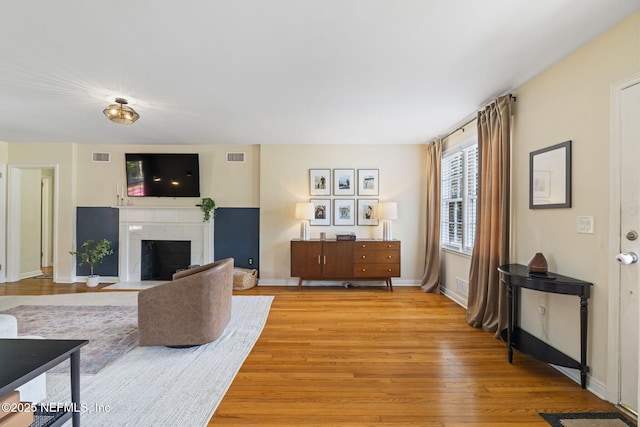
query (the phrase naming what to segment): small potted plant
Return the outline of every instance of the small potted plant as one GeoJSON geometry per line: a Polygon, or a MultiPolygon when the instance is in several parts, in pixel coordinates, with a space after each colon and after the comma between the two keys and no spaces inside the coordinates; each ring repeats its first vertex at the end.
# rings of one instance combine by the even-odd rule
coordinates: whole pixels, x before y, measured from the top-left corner
{"type": "Polygon", "coordinates": [[[204,217],[203,221],[205,222],[210,220],[211,216],[215,217],[216,215],[216,205],[214,200],[210,198],[203,198],[202,200],[201,209],[204,213],[204,217]]]}
{"type": "Polygon", "coordinates": [[[80,260],[79,265],[89,265],[90,269],[90,274],[87,278],[86,283],[88,287],[94,287],[98,285],[100,275],[94,275],[94,265],[102,263],[104,257],[113,254],[110,241],[103,239],[97,242],[91,239],[84,242],[78,251],[70,251],[70,254],[78,256],[80,260]]]}

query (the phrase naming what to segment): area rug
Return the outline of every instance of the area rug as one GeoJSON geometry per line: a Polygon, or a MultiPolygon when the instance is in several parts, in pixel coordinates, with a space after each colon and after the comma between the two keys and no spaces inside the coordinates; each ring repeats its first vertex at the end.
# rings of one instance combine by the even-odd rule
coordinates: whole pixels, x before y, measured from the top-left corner
{"type": "Polygon", "coordinates": [[[539,414],[553,427],[625,427],[630,426],[634,427],[637,426],[622,415],[623,414],[612,412],[614,413],[543,413],[539,414]]]}
{"type": "MultiPolygon", "coordinates": [[[[81,350],[81,372],[85,374],[96,374],[107,365],[135,347],[138,341],[137,318],[137,307],[127,306],[68,306],[46,305],[22,305],[0,312],[0,314],[7,314],[15,316],[18,322],[18,336],[33,335],[51,339],[88,339],[90,343],[81,350]]],[[[63,373],[69,372],[71,364],[67,361],[54,368],[49,372],[63,373]]]]}
{"type": "MultiPolygon", "coordinates": [[[[269,296],[233,296],[231,320],[222,337],[213,343],[197,347],[178,349],[159,347],[136,347],[107,366],[95,375],[81,374],[81,425],[96,426],[206,426],[253,346],[259,337],[265,325],[273,298],[269,296]]],[[[95,293],[24,297],[10,296],[0,297],[0,310],[20,305],[93,305],[136,306],[137,292],[99,292],[95,293]]],[[[47,401],[53,403],[68,402],[70,397],[69,374],[53,374],[47,373],[47,401]]]]}

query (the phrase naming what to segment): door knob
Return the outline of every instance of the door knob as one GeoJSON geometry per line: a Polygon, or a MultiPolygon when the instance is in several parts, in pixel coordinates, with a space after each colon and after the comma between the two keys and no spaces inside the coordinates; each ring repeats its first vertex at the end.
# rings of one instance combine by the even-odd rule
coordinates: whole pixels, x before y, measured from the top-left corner
{"type": "Polygon", "coordinates": [[[633,252],[628,252],[630,253],[621,253],[615,257],[619,264],[627,265],[635,263],[638,261],[638,256],[637,254],[633,252]]]}

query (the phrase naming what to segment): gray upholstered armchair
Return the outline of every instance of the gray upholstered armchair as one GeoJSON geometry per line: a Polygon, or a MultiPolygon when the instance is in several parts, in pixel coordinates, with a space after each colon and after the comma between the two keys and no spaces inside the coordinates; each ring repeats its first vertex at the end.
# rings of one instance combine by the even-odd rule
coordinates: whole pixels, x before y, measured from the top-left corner
{"type": "Polygon", "coordinates": [[[138,292],[138,322],[140,346],[192,346],[212,342],[221,336],[230,319],[233,287],[233,275],[234,259],[228,258],[213,263],[175,273],[172,281],[138,292]]]}

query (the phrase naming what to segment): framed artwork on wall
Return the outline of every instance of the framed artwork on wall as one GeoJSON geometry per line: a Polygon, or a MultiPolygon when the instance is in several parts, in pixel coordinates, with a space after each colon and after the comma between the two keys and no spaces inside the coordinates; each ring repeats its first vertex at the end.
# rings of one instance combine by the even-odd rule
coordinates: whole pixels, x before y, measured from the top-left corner
{"type": "Polygon", "coordinates": [[[331,225],[331,199],[310,199],[310,202],[314,204],[314,219],[310,220],[310,226],[327,226],[331,225]]]}
{"type": "Polygon", "coordinates": [[[334,175],[333,179],[334,185],[334,195],[338,196],[342,196],[355,195],[355,169],[334,169],[334,175]]]}
{"type": "Polygon", "coordinates": [[[358,207],[357,212],[358,218],[357,225],[378,226],[378,207],[379,199],[358,199],[358,207]]]}
{"type": "Polygon", "coordinates": [[[358,195],[363,196],[377,196],[379,193],[379,169],[358,169],[358,195]]]}
{"type": "Polygon", "coordinates": [[[530,168],[529,209],[567,208],[571,208],[571,140],[555,145],[534,151],[530,153],[530,168]]]}
{"type": "Polygon", "coordinates": [[[322,195],[326,196],[331,194],[331,169],[310,169],[309,174],[309,187],[310,195],[315,196],[322,195]]]}
{"type": "Polygon", "coordinates": [[[355,225],[355,215],[356,217],[355,200],[353,199],[334,199],[334,225],[351,225],[351,226],[355,225]]]}

